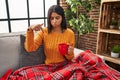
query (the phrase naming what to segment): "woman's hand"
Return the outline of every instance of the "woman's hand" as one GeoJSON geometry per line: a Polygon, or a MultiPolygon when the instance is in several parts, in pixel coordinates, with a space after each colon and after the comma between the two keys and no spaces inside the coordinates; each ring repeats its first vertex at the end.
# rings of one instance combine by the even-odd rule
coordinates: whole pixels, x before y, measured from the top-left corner
{"type": "Polygon", "coordinates": [[[74,48],[73,47],[69,45],[68,50],[68,54],[72,53],[74,48]]]}
{"type": "Polygon", "coordinates": [[[28,30],[29,29],[30,30],[37,31],[42,30],[43,32],[42,25],[44,24],[36,24],[38,25],[33,25],[29,26],[28,30]]]}

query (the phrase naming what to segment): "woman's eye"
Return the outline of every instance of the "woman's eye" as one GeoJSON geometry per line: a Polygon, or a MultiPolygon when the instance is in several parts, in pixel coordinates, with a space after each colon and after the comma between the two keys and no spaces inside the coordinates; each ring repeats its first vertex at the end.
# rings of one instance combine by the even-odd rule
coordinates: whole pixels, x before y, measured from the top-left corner
{"type": "Polygon", "coordinates": [[[55,18],[51,17],[50,20],[53,20],[55,18]]]}
{"type": "Polygon", "coordinates": [[[61,18],[59,16],[55,18],[57,19],[57,20],[61,18]]]}
{"type": "Polygon", "coordinates": [[[51,17],[50,20],[55,20],[53,19],[59,20],[60,18],[60,16],[56,16],[58,17],[51,17]]]}

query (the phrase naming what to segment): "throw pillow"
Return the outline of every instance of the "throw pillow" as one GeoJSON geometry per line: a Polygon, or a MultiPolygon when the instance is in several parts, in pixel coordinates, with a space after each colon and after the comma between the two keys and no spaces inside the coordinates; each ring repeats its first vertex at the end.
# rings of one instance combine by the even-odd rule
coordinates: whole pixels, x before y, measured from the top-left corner
{"type": "Polygon", "coordinates": [[[30,66],[34,65],[43,64],[45,59],[44,50],[43,45],[38,48],[35,52],[27,52],[24,47],[25,37],[25,35],[20,35],[21,44],[21,48],[20,61],[20,67],[30,66]]]}

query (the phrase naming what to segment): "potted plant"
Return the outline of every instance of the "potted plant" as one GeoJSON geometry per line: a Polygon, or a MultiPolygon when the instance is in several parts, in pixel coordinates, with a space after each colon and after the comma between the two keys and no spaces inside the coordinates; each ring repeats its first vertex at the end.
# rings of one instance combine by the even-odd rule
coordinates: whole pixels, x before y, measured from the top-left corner
{"type": "Polygon", "coordinates": [[[114,29],[115,27],[115,21],[116,20],[112,19],[110,25],[110,29],[114,29]]]}
{"type": "Polygon", "coordinates": [[[118,29],[120,29],[120,22],[118,22],[118,29]]]}
{"type": "Polygon", "coordinates": [[[120,53],[120,46],[118,45],[114,45],[111,52],[111,57],[118,58],[120,53]]]}
{"type": "MultiPolygon", "coordinates": [[[[89,0],[91,1],[85,0],[66,0],[66,2],[68,5],[68,9],[65,10],[65,14],[66,16],[67,22],[70,28],[71,27],[77,34],[77,41],[76,42],[80,41],[79,40],[79,35],[81,35],[93,32],[94,30],[94,20],[90,19],[90,18],[87,13],[89,13],[95,6],[101,2],[101,0],[89,0]],[[86,13],[84,13],[80,11],[80,7],[83,7],[84,8],[86,13]]],[[[77,48],[78,46],[78,42],[76,46],[77,48]]]]}

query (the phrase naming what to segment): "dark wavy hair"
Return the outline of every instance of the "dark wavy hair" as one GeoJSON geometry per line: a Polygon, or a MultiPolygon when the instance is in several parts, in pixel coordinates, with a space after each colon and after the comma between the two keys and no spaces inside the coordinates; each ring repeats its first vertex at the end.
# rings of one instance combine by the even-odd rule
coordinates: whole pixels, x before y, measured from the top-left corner
{"type": "Polygon", "coordinates": [[[64,10],[61,6],[57,5],[54,5],[50,7],[48,11],[47,19],[48,29],[48,33],[50,33],[51,32],[53,27],[50,20],[52,12],[53,13],[54,12],[62,16],[62,20],[61,27],[63,33],[63,30],[67,28],[66,24],[65,13],[64,15],[64,10]]]}

